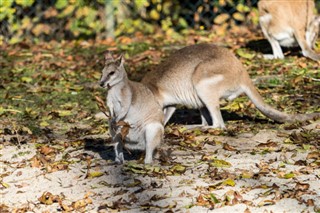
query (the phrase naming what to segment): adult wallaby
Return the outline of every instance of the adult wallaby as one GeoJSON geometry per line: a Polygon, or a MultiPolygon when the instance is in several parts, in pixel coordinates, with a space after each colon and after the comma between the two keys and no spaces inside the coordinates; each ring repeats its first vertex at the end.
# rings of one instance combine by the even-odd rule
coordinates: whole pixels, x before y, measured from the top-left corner
{"type": "Polygon", "coordinates": [[[268,40],[271,45],[273,51],[273,55],[266,55],[266,58],[272,59],[273,58],[284,58],[284,56],[280,45],[285,47],[300,46],[302,50],[302,54],[307,57],[316,61],[320,61],[320,54],[315,53],[313,50],[319,31],[320,17],[315,15],[315,5],[314,0],[260,0],[258,4],[260,16],[259,21],[264,35],[268,40]]]}
{"type": "Polygon", "coordinates": [[[171,55],[153,71],[146,74],[141,82],[148,86],[156,96],[159,103],[164,109],[165,113],[165,122],[166,124],[175,110],[175,106],[179,104],[194,108],[200,109],[201,116],[203,125],[207,125],[211,115],[213,127],[225,128],[224,122],[220,112],[219,99],[224,98],[231,100],[235,98],[242,93],[245,93],[262,113],[266,116],[276,121],[281,122],[301,121],[313,118],[319,114],[307,114],[289,115],[273,108],[264,102],[262,98],[253,84],[247,72],[239,60],[230,51],[225,48],[209,44],[199,44],[188,46],[177,51],[171,55]]]}
{"type": "Polygon", "coordinates": [[[138,150],[145,150],[146,153],[144,163],[151,163],[154,150],[161,143],[164,133],[162,108],[156,100],[152,92],[144,85],[140,83],[131,81],[128,78],[124,66],[124,59],[121,55],[118,59],[113,59],[109,52],[105,56],[105,66],[102,71],[102,76],[100,82],[100,86],[107,89],[107,105],[110,111],[109,126],[109,131],[115,144],[115,161],[121,163],[124,161],[123,150],[124,146],[129,149],[138,150]],[[124,135],[125,131],[121,132],[121,122],[124,122],[129,125],[129,131],[124,135]],[[122,140],[124,136],[124,142],[122,140]]]}

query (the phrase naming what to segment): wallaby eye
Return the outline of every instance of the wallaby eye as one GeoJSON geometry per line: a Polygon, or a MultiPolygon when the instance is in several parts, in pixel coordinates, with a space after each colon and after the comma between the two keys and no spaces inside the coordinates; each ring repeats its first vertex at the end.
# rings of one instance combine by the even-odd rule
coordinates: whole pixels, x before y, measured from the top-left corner
{"type": "Polygon", "coordinates": [[[115,74],[115,72],[113,71],[109,73],[109,76],[111,76],[115,74]]]}

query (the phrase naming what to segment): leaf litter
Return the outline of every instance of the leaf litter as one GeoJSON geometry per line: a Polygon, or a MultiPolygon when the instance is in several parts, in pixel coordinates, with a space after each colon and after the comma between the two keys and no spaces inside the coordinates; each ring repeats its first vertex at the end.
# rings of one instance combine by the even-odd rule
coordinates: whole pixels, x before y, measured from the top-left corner
{"type": "MultiPolygon", "coordinates": [[[[280,125],[266,119],[246,97],[240,97],[232,103],[223,103],[223,112],[226,116],[228,129],[224,131],[216,129],[188,129],[180,124],[173,124],[166,127],[165,141],[158,151],[154,165],[144,165],[136,153],[127,153],[129,160],[123,165],[114,164],[114,158],[106,121],[93,117],[100,110],[108,116],[108,110],[104,103],[104,91],[97,86],[103,64],[102,53],[106,50],[128,50],[130,55],[127,61],[129,78],[139,81],[147,71],[151,70],[175,49],[195,42],[195,37],[199,41],[223,43],[235,53],[246,67],[253,78],[265,76],[279,76],[259,80],[256,85],[266,101],[281,110],[291,113],[319,112],[319,79],[319,64],[298,56],[289,56],[284,60],[264,61],[259,53],[246,49],[245,40],[259,38],[244,29],[237,29],[222,37],[190,34],[182,41],[164,40],[159,37],[146,37],[133,39],[124,37],[115,42],[100,41],[74,42],[52,42],[33,44],[25,43],[2,47],[0,63],[3,67],[0,83],[0,95],[2,99],[0,110],[0,161],[1,167],[0,184],[2,200],[1,212],[50,211],[106,212],[113,211],[180,211],[205,212],[210,209],[232,212],[286,211],[291,212],[304,211],[317,212],[320,208],[320,197],[319,176],[320,172],[319,137],[319,121],[280,125]],[[143,47],[137,52],[133,51],[140,43],[143,47]]],[[[125,123],[119,123],[124,138],[129,128],[125,123]]]]}

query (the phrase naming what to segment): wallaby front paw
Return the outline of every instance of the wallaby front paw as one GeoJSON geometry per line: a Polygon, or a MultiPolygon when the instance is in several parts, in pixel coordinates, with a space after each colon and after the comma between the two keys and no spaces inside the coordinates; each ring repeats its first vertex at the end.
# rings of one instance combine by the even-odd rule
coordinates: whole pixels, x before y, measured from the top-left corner
{"type": "Polygon", "coordinates": [[[115,162],[119,164],[123,164],[124,162],[124,157],[123,153],[119,153],[119,155],[115,157],[115,162]]]}
{"type": "Polygon", "coordinates": [[[152,158],[145,158],[144,163],[145,164],[152,164],[153,160],[152,162],[152,158]]]}

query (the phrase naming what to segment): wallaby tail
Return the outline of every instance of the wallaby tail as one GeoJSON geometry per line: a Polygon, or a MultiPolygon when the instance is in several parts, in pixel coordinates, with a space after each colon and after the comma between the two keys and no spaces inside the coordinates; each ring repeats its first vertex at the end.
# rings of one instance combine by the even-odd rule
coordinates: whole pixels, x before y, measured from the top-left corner
{"type": "Polygon", "coordinates": [[[300,114],[290,115],[286,113],[277,110],[273,108],[269,105],[265,103],[261,96],[251,81],[247,81],[251,83],[242,87],[245,93],[255,105],[261,112],[263,114],[269,118],[276,121],[281,123],[299,121],[311,120],[317,117],[320,117],[320,113],[304,114],[300,114]]]}

